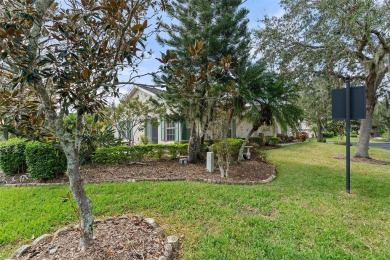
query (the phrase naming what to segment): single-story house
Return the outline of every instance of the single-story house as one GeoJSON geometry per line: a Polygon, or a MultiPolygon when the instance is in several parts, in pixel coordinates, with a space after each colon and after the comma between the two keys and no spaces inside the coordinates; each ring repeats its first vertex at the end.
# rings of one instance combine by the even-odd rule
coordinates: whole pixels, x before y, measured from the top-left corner
{"type": "MultiPolygon", "coordinates": [[[[160,120],[159,126],[155,126],[149,123],[147,125],[142,131],[135,131],[132,137],[134,144],[141,143],[141,136],[146,135],[151,143],[171,143],[188,140],[190,136],[190,130],[184,123],[174,122],[169,122],[165,120],[160,120]]],[[[129,93],[129,98],[138,97],[141,102],[152,98],[158,100],[160,99],[159,94],[163,93],[165,89],[148,86],[134,86],[129,93]]],[[[244,120],[238,121],[232,120],[231,128],[229,131],[229,137],[238,138],[245,138],[251,128],[251,124],[244,120]]],[[[251,136],[255,137],[259,135],[259,133],[264,133],[264,136],[273,136],[279,133],[282,133],[281,127],[277,124],[272,126],[263,126],[251,136]]],[[[212,139],[212,135],[211,131],[206,131],[206,139],[212,139]]]]}

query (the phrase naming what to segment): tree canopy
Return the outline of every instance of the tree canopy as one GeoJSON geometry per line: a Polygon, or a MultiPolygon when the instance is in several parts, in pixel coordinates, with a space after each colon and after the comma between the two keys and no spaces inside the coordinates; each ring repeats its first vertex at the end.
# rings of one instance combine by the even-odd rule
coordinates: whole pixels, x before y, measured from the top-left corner
{"type": "Polygon", "coordinates": [[[15,118],[32,122],[36,118],[43,118],[46,124],[59,140],[67,158],[67,168],[72,194],[79,208],[81,235],[80,245],[82,250],[86,250],[93,243],[93,220],[91,203],[84,190],[79,170],[79,158],[85,114],[93,114],[96,119],[106,103],[106,97],[118,95],[118,70],[128,67],[133,68],[143,57],[145,36],[144,32],[148,25],[148,10],[153,9],[153,13],[166,6],[166,0],[156,1],[149,0],[129,1],[124,0],[112,1],[78,1],[72,0],[62,3],[52,0],[40,0],[32,1],[16,0],[10,1],[0,1],[0,74],[2,85],[2,97],[12,97],[12,99],[0,98],[0,105],[2,122],[13,123],[15,118]],[[63,120],[68,113],[76,113],[76,126],[74,131],[67,131],[63,120]],[[36,110],[41,113],[20,113],[24,111],[36,110]]]}
{"type": "Polygon", "coordinates": [[[248,22],[247,16],[248,10],[240,7],[242,0],[194,0],[177,0],[172,2],[172,8],[169,13],[176,20],[170,24],[163,23],[163,27],[167,32],[167,37],[159,37],[158,41],[170,49],[167,53],[162,55],[160,61],[164,64],[160,67],[163,73],[155,78],[156,82],[166,86],[166,93],[163,97],[173,113],[185,116],[188,125],[191,129],[191,134],[189,146],[189,161],[194,162],[203,158],[202,146],[209,123],[213,121],[214,109],[219,98],[229,92],[228,88],[235,86],[234,78],[239,78],[248,61],[250,51],[249,47],[250,37],[247,26],[248,22]]]}
{"type": "MultiPolygon", "coordinates": [[[[257,37],[259,41],[258,50],[279,70],[300,81],[304,84],[316,77],[332,77],[343,79],[349,74],[356,84],[364,83],[367,87],[367,119],[362,121],[360,131],[361,130],[356,156],[368,156],[368,145],[373,113],[376,102],[376,92],[389,69],[390,39],[389,25],[390,17],[390,1],[360,0],[352,1],[346,0],[338,1],[336,5],[333,0],[285,0],[280,3],[286,12],[282,17],[265,17],[264,22],[264,28],[258,30],[257,37]]],[[[338,87],[342,85],[342,80],[341,82],[333,87],[338,87]]]]}

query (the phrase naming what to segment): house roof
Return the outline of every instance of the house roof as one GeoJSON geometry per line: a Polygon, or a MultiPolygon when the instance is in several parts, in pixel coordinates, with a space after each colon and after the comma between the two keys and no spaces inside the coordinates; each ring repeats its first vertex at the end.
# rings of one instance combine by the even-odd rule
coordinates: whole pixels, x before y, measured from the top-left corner
{"type": "Polygon", "coordinates": [[[161,87],[152,86],[144,85],[137,85],[133,87],[129,93],[130,98],[136,91],[137,90],[139,90],[147,94],[155,97],[159,97],[159,93],[160,94],[165,92],[165,89],[161,87]]]}
{"type": "Polygon", "coordinates": [[[165,90],[159,87],[160,88],[158,88],[154,86],[149,86],[143,85],[141,86],[142,85],[138,86],[137,87],[148,91],[154,93],[152,94],[158,95],[164,92],[165,92],[165,90]]]}

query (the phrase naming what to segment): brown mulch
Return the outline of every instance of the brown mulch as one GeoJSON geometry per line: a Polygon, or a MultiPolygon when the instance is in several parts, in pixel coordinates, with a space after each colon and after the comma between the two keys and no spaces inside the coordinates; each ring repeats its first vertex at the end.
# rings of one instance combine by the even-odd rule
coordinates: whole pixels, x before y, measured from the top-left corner
{"type": "MultiPolygon", "coordinates": [[[[178,180],[201,181],[228,183],[251,184],[263,181],[276,174],[275,166],[259,159],[244,161],[241,164],[235,163],[231,165],[228,178],[221,178],[217,165],[213,174],[207,172],[205,164],[189,164],[183,165],[179,164],[178,159],[173,160],[148,161],[143,165],[136,164],[128,165],[96,165],[83,167],[81,173],[85,183],[116,182],[150,180],[178,180]]],[[[0,185],[9,184],[41,184],[68,183],[67,176],[61,176],[47,182],[40,182],[30,178],[26,175],[7,176],[4,174],[0,173],[0,185]]]]}
{"type": "MultiPolygon", "coordinates": [[[[54,238],[51,242],[33,246],[27,253],[17,259],[23,260],[32,259],[43,259],[52,260],[56,259],[99,260],[108,259],[112,260],[135,259],[157,259],[164,254],[166,241],[166,236],[160,231],[137,216],[130,218],[109,219],[105,221],[94,224],[94,245],[85,252],[81,252],[79,248],[79,239],[80,235],[78,229],[73,229],[66,233],[54,238]]],[[[173,248],[174,253],[170,258],[175,260],[178,248],[173,248]]]]}
{"type": "MultiPolygon", "coordinates": [[[[352,162],[359,162],[372,164],[385,165],[389,165],[390,167],[390,161],[384,160],[379,160],[372,158],[366,158],[354,157],[352,156],[350,157],[352,162]]],[[[338,154],[333,157],[336,159],[345,159],[346,157],[347,156],[343,155],[338,154]]]]}

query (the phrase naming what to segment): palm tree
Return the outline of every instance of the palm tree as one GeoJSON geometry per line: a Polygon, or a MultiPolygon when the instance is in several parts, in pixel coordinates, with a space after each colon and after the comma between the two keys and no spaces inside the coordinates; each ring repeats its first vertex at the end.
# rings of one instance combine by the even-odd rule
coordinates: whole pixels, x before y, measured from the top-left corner
{"type": "Polygon", "coordinates": [[[238,160],[239,162],[243,160],[243,152],[245,147],[249,140],[250,136],[264,124],[270,125],[274,119],[280,125],[283,130],[287,130],[288,126],[295,128],[299,120],[301,120],[303,112],[297,103],[299,96],[298,90],[296,85],[281,76],[274,73],[266,72],[264,64],[260,63],[256,63],[248,67],[244,78],[241,83],[240,93],[242,96],[245,103],[243,107],[247,108],[242,110],[242,118],[244,118],[252,124],[252,127],[247,136],[240,149],[238,160]]]}

